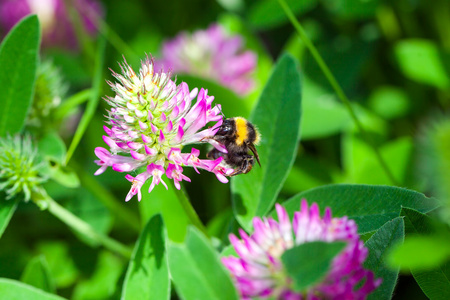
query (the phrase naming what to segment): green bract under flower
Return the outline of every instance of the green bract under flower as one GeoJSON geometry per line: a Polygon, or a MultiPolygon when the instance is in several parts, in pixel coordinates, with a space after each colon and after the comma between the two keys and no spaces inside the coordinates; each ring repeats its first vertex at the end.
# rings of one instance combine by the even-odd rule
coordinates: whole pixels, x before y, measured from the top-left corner
{"type": "Polygon", "coordinates": [[[23,193],[25,197],[25,201],[29,201],[31,197],[31,193],[37,189],[46,179],[39,175],[39,164],[36,159],[36,150],[33,146],[29,136],[22,137],[18,135],[14,137],[10,137],[0,138],[0,190],[5,192],[7,195],[6,199],[8,200],[17,195],[23,193]]]}
{"type": "Polygon", "coordinates": [[[64,95],[67,89],[67,85],[64,84],[59,70],[49,61],[43,61],[38,68],[33,103],[27,119],[27,125],[39,127],[50,120],[48,120],[52,110],[59,106],[64,95]]]}

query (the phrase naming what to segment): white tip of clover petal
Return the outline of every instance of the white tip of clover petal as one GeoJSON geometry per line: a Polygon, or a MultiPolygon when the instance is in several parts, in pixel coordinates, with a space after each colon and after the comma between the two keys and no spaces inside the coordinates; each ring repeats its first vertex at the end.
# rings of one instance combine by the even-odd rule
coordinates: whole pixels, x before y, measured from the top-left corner
{"type": "Polygon", "coordinates": [[[133,123],[135,119],[135,118],[128,115],[129,114],[124,114],[123,116],[124,120],[128,123],[133,123]]]}
{"type": "Polygon", "coordinates": [[[114,171],[121,172],[127,172],[131,171],[135,169],[135,167],[128,163],[114,163],[113,165],[112,163],[112,168],[114,171]]]}
{"type": "Polygon", "coordinates": [[[153,139],[150,137],[143,134],[141,134],[141,138],[143,142],[149,144],[153,142],[153,139]]]}
{"type": "Polygon", "coordinates": [[[137,109],[133,112],[135,112],[137,118],[143,118],[145,115],[146,114],[142,111],[138,109],[137,109]]]}
{"type": "Polygon", "coordinates": [[[148,124],[145,123],[139,120],[139,126],[141,130],[145,130],[148,129],[148,124]]]}
{"type": "Polygon", "coordinates": [[[167,118],[166,114],[164,113],[162,113],[160,117],[160,122],[162,123],[166,122],[167,118]]]}
{"type": "Polygon", "coordinates": [[[190,93],[189,96],[191,100],[195,98],[198,94],[198,88],[194,88],[190,93]]]}
{"type": "Polygon", "coordinates": [[[136,108],[136,106],[129,101],[126,105],[129,110],[135,110],[136,108]]]}
{"type": "Polygon", "coordinates": [[[138,152],[131,150],[130,153],[133,158],[137,160],[144,160],[146,159],[146,155],[144,154],[142,154],[138,152]]]}
{"type": "Polygon", "coordinates": [[[130,130],[126,132],[128,133],[128,135],[133,139],[139,138],[138,137],[139,135],[136,131],[130,130]]]}
{"type": "Polygon", "coordinates": [[[217,172],[213,174],[217,175],[216,176],[216,177],[220,182],[226,184],[224,183],[228,183],[229,179],[228,181],[227,177],[222,174],[218,172],[217,172]]]}
{"type": "Polygon", "coordinates": [[[112,130],[105,125],[104,124],[103,128],[106,134],[109,136],[113,135],[113,134],[112,130]]]}
{"type": "Polygon", "coordinates": [[[178,106],[175,106],[172,111],[170,115],[171,120],[172,119],[175,119],[179,114],[180,110],[179,110],[178,106]]]}
{"type": "Polygon", "coordinates": [[[118,147],[115,141],[109,137],[107,136],[102,136],[102,137],[104,141],[111,149],[115,149],[118,148],[118,147]]]}
{"type": "MultiPolygon", "coordinates": [[[[101,174],[106,170],[108,166],[107,165],[103,165],[93,174],[96,176],[101,174]]],[[[96,160],[95,162],[99,165],[99,163],[97,162],[100,162],[96,160]]]]}
{"type": "Polygon", "coordinates": [[[148,147],[149,146],[145,145],[144,148],[147,155],[152,156],[156,155],[159,152],[156,149],[148,147]]]}
{"type": "MultiPolygon", "coordinates": [[[[228,153],[227,148],[226,150],[225,146],[218,142],[212,139],[208,139],[207,142],[208,142],[212,145],[218,150],[224,153],[228,153]]],[[[206,143],[206,140],[205,141],[206,143]]]]}
{"type": "Polygon", "coordinates": [[[148,121],[152,122],[150,121],[153,121],[154,116],[153,115],[150,109],[148,112],[148,117],[147,115],[148,121]]]}
{"type": "Polygon", "coordinates": [[[155,135],[158,131],[158,128],[154,125],[152,123],[150,124],[153,135],[154,133],[155,135]]]}
{"type": "Polygon", "coordinates": [[[141,148],[142,148],[143,144],[142,146],[142,143],[136,142],[127,142],[127,145],[130,149],[137,150],[141,148]]]}

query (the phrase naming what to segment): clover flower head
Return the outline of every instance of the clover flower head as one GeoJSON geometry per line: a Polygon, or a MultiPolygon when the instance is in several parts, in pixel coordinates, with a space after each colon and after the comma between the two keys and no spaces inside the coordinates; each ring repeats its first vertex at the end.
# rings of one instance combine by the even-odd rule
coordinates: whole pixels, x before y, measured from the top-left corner
{"type": "Polygon", "coordinates": [[[190,153],[181,152],[184,145],[209,142],[214,146],[212,138],[222,123],[221,105],[212,106],[214,97],[207,94],[207,90],[194,88],[191,92],[186,83],[176,84],[170,78],[170,73],[154,72],[153,60],[148,57],[142,63],[138,74],[125,62],[121,64],[122,74],[112,73],[118,82],[109,84],[116,95],[104,98],[111,107],[108,113],[108,126],[103,126],[106,134],[103,138],[110,150],[101,147],[95,148],[95,153],[99,159],[95,161],[100,167],[95,175],[101,174],[109,167],[118,172],[131,172],[145,166],[145,171],[136,176],[126,175],[126,179],[131,182],[132,186],[126,198],[128,202],[136,193],[141,201],[141,186],[152,177],[149,192],[160,183],[167,187],[162,175],[173,180],[176,188],[181,189],[180,181],[191,181],[188,177],[183,174],[183,167],[188,166],[192,167],[198,172],[199,168],[214,173],[221,182],[228,182],[226,177],[231,171],[221,165],[222,157],[215,160],[200,159],[200,150],[193,148],[190,153]],[[202,130],[208,123],[212,124],[207,128],[202,130]]]}
{"type": "Polygon", "coordinates": [[[38,173],[41,166],[37,161],[36,150],[33,146],[29,136],[22,137],[18,135],[13,137],[9,136],[0,138],[0,191],[3,191],[7,194],[6,199],[8,200],[23,192],[25,201],[29,201],[31,197],[32,192],[37,190],[41,184],[47,180],[38,173]]]}
{"type": "Polygon", "coordinates": [[[27,15],[32,14],[36,14],[40,21],[42,32],[42,43],[44,47],[55,46],[61,46],[71,50],[78,48],[75,30],[69,17],[72,9],[76,10],[81,18],[84,29],[89,35],[93,35],[97,33],[96,20],[102,16],[102,7],[99,1],[95,0],[76,0],[72,1],[56,0],[0,0],[0,26],[7,32],[21,19],[27,15]]]}
{"type": "Polygon", "coordinates": [[[253,218],[254,233],[250,236],[240,229],[241,240],[234,235],[230,234],[230,240],[239,257],[225,257],[221,259],[230,272],[243,300],[255,297],[281,299],[365,299],[367,295],[381,284],[381,279],[375,279],[372,272],[363,268],[363,264],[369,252],[358,236],[356,223],[346,217],[338,218],[332,218],[330,209],[326,208],[324,216],[320,217],[318,205],[314,202],[309,208],[307,202],[303,199],[301,205],[301,211],[295,212],[292,224],[286,211],[281,205],[277,204],[276,209],[279,221],[269,218],[261,219],[257,217],[253,218]],[[333,260],[329,271],[322,281],[303,293],[295,292],[292,287],[292,281],[286,273],[280,258],[284,251],[300,244],[316,241],[322,241],[326,242],[343,241],[347,243],[344,249],[333,260]]]}
{"type": "Polygon", "coordinates": [[[226,34],[224,28],[216,24],[212,24],[208,29],[196,31],[191,34],[184,32],[181,33],[173,39],[164,42],[162,48],[162,57],[157,63],[171,69],[176,73],[182,73],[195,75],[206,78],[211,78],[228,87],[238,94],[243,95],[251,91],[254,87],[253,72],[256,66],[257,57],[251,50],[244,51],[242,38],[238,35],[230,36],[226,34]]]}

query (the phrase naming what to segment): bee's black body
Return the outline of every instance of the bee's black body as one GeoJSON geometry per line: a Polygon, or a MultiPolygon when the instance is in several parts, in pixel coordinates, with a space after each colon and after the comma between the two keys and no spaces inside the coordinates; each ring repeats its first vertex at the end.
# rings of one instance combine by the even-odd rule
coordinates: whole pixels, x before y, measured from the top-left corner
{"type": "Polygon", "coordinates": [[[214,136],[213,139],[222,144],[227,149],[228,153],[224,153],[216,149],[210,151],[207,156],[212,159],[216,159],[219,157],[223,157],[226,164],[236,169],[230,176],[239,175],[237,174],[247,173],[251,170],[254,164],[254,157],[260,165],[258,154],[254,145],[258,143],[260,138],[259,133],[253,124],[242,118],[236,117],[237,118],[226,119],[214,136]],[[251,150],[255,156],[248,154],[249,150],[251,150]]]}

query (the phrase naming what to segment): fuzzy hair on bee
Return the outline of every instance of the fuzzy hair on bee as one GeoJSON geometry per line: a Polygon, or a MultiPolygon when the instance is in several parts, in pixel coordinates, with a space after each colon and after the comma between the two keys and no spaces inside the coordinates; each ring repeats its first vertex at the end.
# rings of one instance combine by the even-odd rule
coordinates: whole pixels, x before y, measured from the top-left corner
{"type": "Polygon", "coordinates": [[[260,166],[259,156],[255,147],[260,142],[260,133],[254,125],[244,118],[240,117],[226,119],[212,138],[224,146],[228,153],[221,152],[217,149],[213,149],[207,154],[207,158],[216,159],[219,157],[223,157],[226,164],[235,169],[235,171],[228,176],[248,173],[252,168],[254,164],[254,157],[260,166]],[[250,150],[254,155],[249,154],[250,150]]]}

